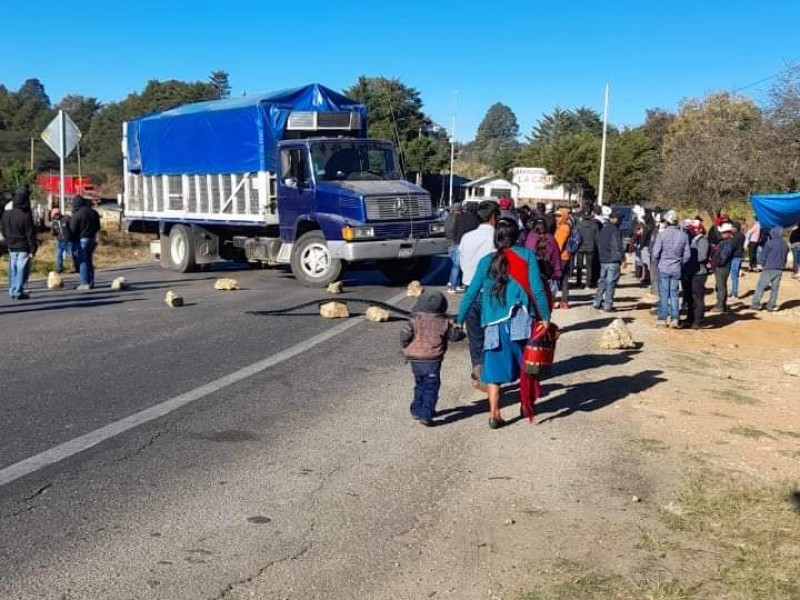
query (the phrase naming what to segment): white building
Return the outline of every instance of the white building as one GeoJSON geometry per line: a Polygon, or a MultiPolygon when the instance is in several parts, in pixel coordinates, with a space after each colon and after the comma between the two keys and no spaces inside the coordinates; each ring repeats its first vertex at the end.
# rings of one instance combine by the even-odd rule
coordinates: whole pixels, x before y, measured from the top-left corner
{"type": "Polygon", "coordinates": [[[570,200],[580,200],[576,195],[571,196],[562,185],[555,185],[554,177],[548,174],[545,168],[522,167],[512,168],[512,183],[516,188],[518,194],[514,198],[524,204],[534,204],[538,202],[551,203],[558,205],[567,205],[570,200]]]}
{"type": "Polygon", "coordinates": [[[516,201],[518,197],[519,185],[497,176],[487,176],[469,182],[463,185],[465,201],[472,201],[490,198],[497,199],[503,197],[509,197],[516,201]]]}

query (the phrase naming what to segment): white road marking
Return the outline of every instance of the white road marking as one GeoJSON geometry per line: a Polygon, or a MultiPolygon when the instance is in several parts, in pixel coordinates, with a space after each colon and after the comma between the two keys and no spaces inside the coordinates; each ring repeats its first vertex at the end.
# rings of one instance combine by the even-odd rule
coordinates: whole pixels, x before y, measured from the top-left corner
{"type": "MultiPolygon", "coordinates": [[[[49,449],[0,470],[0,486],[4,485],[79,453],[138,426],[166,415],[184,406],[297,356],[345,332],[363,322],[359,317],[342,322],[326,331],[250,365],[213,381],[122,419],[49,449]]],[[[389,299],[388,303],[395,304],[407,296],[403,291],[389,299]]],[[[346,302],[346,296],[341,300],[346,302]]]]}

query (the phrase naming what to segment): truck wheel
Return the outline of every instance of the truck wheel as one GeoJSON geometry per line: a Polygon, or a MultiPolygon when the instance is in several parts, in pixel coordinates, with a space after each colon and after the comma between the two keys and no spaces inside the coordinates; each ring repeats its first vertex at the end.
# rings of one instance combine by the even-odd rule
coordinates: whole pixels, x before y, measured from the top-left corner
{"type": "Polygon", "coordinates": [[[291,260],[291,268],[294,275],[302,284],[310,286],[325,286],[337,280],[343,269],[342,261],[332,257],[323,233],[317,229],[304,234],[293,244],[291,260]]]}
{"type": "Polygon", "coordinates": [[[176,225],[171,230],[169,236],[169,258],[172,269],[182,273],[190,272],[196,269],[194,238],[191,231],[188,227],[181,225],[176,225]]]}
{"type": "Polygon", "coordinates": [[[383,261],[379,263],[378,267],[384,276],[389,280],[392,285],[406,285],[412,281],[421,279],[427,273],[430,268],[432,261],[432,257],[421,257],[416,259],[383,261]]]}

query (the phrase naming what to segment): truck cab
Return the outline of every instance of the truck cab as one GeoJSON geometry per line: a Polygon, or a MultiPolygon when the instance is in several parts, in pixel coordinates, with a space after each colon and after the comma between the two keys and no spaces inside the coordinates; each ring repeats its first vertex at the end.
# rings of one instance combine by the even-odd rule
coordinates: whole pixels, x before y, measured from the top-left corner
{"type": "Polygon", "coordinates": [[[390,142],[355,138],[313,138],[279,143],[280,171],[277,183],[280,237],[283,244],[291,244],[292,268],[296,275],[309,283],[331,281],[338,277],[344,264],[372,260],[391,281],[398,282],[421,276],[428,267],[432,256],[446,252],[443,224],[435,217],[428,192],[402,178],[394,147],[390,142]]]}

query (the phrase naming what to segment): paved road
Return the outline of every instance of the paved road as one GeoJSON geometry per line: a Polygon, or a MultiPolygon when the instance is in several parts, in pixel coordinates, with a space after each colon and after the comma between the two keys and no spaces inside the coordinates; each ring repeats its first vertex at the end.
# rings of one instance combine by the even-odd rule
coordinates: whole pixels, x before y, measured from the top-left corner
{"type": "MultiPolygon", "coordinates": [[[[48,293],[41,282],[33,284],[31,301],[14,303],[4,296],[0,300],[0,355],[0,404],[4,412],[0,428],[0,469],[39,452],[220,377],[298,343],[333,326],[331,322],[308,317],[314,308],[279,318],[260,317],[247,313],[295,305],[326,296],[319,291],[302,287],[283,271],[209,271],[188,275],[166,272],[155,266],[141,266],[100,274],[98,288],[84,295],[72,290],[48,293]],[[213,290],[214,279],[228,275],[237,278],[244,290],[228,293],[213,290]],[[184,295],[187,307],[169,310],[162,301],[168,288],[184,295]],[[119,294],[109,290],[108,283],[120,274],[128,279],[132,288],[119,294]]],[[[376,272],[353,273],[343,299],[349,296],[385,300],[399,291],[386,285],[376,272]]]]}
{"type": "MultiPolygon", "coordinates": [[[[560,441],[520,424],[498,434],[485,427],[485,406],[465,384],[466,349],[463,344],[449,353],[442,400],[447,426],[426,430],[406,417],[411,379],[397,352],[400,321],[383,325],[361,323],[296,357],[205,395],[193,403],[0,488],[0,599],[74,599],[417,598],[460,586],[475,590],[460,597],[487,597],[480,578],[503,571],[484,564],[471,528],[455,533],[450,514],[467,512],[476,533],[490,524],[494,509],[479,508],[487,480],[505,480],[516,471],[509,460],[527,443],[532,455],[546,457],[535,475],[543,491],[537,502],[556,510],[567,496],[595,492],[610,450],[596,421],[552,425],[560,441]],[[435,541],[449,537],[454,545],[445,550],[435,541]]],[[[309,315],[258,317],[247,311],[284,307],[320,297],[279,272],[236,271],[244,290],[233,293],[215,292],[211,285],[219,273],[204,272],[187,277],[139,267],[124,271],[133,286],[124,294],[34,291],[28,304],[0,302],[3,359],[0,368],[0,469],[214,380],[339,325],[309,315]],[[167,288],[182,292],[189,306],[168,310],[161,301],[167,288]]],[[[552,392],[564,384],[564,393],[548,401],[550,413],[564,409],[574,397],[587,406],[604,397],[614,399],[652,384],[652,372],[610,380],[609,389],[593,386],[577,396],[565,383],[549,384],[552,392]]],[[[589,332],[609,321],[580,308],[569,317],[583,322],[565,335],[562,357],[581,352],[589,332]]],[[[386,299],[398,294],[372,273],[361,273],[349,284],[350,296],[386,299]]],[[[570,367],[576,371],[603,365],[596,361],[570,367]]],[[[102,274],[105,283],[119,273],[102,274]]]]}

